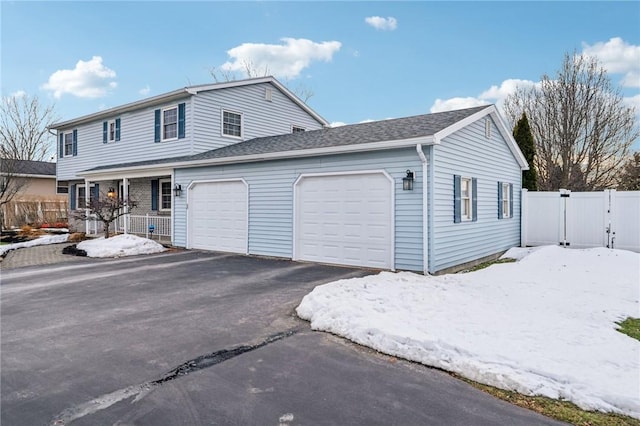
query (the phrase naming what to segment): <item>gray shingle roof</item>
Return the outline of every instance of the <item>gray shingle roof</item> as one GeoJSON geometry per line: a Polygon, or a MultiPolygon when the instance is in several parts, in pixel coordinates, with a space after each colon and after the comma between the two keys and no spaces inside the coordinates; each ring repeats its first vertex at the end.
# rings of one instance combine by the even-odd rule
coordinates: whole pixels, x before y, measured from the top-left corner
{"type": "Polygon", "coordinates": [[[45,175],[55,177],[56,175],[56,163],[40,161],[20,160],[14,160],[0,159],[0,172],[4,173],[34,175],[45,175]]]}
{"type": "Polygon", "coordinates": [[[94,171],[125,167],[131,167],[172,163],[247,156],[291,151],[345,146],[380,142],[401,140],[431,136],[463,119],[490,106],[486,105],[466,109],[421,115],[403,118],[384,120],[317,130],[256,138],[194,155],[98,167],[89,171],[94,171]]]}

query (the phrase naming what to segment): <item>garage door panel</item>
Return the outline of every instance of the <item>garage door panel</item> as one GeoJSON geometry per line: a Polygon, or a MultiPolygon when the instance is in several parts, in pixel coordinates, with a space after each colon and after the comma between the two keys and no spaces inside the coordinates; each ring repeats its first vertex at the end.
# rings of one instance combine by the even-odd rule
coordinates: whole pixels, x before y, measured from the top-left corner
{"type": "Polygon", "coordinates": [[[334,176],[316,176],[304,177],[296,184],[296,251],[295,255],[297,259],[357,266],[365,266],[383,268],[392,268],[392,246],[393,242],[392,221],[392,183],[382,172],[334,176]]]}
{"type": "Polygon", "coordinates": [[[190,190],[189,242],[192,248],[240,253],[246,253],[247,249],[248,228],[247,219],[247,185],[242,181],[225,181],[223,182],[209,182],[197,183],[190,190]]]}

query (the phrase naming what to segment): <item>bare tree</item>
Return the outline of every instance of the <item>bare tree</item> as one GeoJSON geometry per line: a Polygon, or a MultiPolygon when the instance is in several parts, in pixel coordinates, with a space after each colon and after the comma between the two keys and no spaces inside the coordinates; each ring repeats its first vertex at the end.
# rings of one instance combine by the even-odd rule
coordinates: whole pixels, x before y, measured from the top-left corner
{"type": "Polygon", "coordinates": [[[556,190],[562,188],[577,190],[597,190],[614,186],[621,164],[634,140],[639,136],[634,108],[625,106],[619,90],[614,88],[606,72],[595,58],[579,55],[566,54],[562,65],[554,79],[545,74],[539,85],[519,88],[505,100],[504,108],[507,116],[514,124],[524,112],[529,119],[536,146],[536,157],[535,162],[540,190],[556,190]]]}
{"type": "MultiPolygon", "coordinates": [[[[252,61],[243,61],[242,65],[244,74],[239,76],[237,72],[213,67],[208,70],[210,74],[216,83],[234,81],[244,78],[252,78],[265,77],[270,75],[270,70],[268,64],[261,68],[252,61]]],[[[296,88],[292,89],[290,81],[284,80],[283,83],[299,98],[306,104],[308,101],[314,94],[312,90],[303,84],[299,84],[296,88]]]]}
{"type": "Polygon", "coordinates": [[[106,194],[100,192],[99,196],[90,200],[86,209],[79,209],[71,212],[71,217],[78,220],[91,220],[95,219],[102,222],[105,239],[110,237],[110,224],[120,217],[128,213],[127,208],[132,209],[137,206],[137,202],[129,197],[125,198],[120,197],[110,192],[106,194]]]}
{"type": "Polygon", "coordinates": [[[22,95],[2,98],[0,104],[0,206],[10,202],[27,182],[20,175],[24,172],[20,169],[25,165],[20,160],[42,161],[51,159],[55,152],[55,139],[51,138],[48,132],[48,128],[56,119],[53,106],[42,106],[37,96],[22,95]]]}

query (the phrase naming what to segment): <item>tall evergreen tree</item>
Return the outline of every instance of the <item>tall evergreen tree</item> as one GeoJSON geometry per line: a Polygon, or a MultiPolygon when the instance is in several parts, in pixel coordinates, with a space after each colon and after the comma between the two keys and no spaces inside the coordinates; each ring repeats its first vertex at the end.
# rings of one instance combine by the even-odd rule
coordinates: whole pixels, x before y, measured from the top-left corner
{"type": "Polygon", "coordinates": [[[513,135],[529,166],[529,170],[523,171],[522,187],[532,191],[537,191],[538,187],[537,179],[537,175],[535,167],[534,160],[536,153],[534,141],[530,126],[526,115],[524,111],[521,117],[516,124],[513,131],[513,135]]]}

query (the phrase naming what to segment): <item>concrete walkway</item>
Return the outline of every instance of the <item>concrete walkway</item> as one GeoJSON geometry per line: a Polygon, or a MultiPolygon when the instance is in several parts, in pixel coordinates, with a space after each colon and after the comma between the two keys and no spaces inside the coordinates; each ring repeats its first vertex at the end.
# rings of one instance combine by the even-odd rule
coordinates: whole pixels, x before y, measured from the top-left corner
{"type": "Polygon", "coordinates": [[[62,254],[62,250],[67,246],[75,243],[62,243],[60,244],[52,244],[18,249],[10,251],[0,263],[0,269],[5,270],[33,266],[55,264],[64,262],[88,260],[88,258],[84,257],[62,254]]]}

